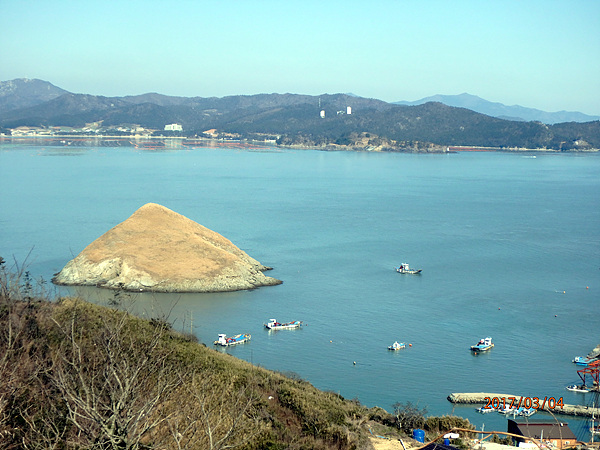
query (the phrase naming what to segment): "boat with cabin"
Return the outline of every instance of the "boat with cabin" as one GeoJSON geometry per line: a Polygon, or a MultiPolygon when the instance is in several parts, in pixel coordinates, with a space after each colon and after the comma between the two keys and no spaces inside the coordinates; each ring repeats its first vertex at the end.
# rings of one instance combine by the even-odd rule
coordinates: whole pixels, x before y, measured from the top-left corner
{"type": "Polygon", "coordinates": [[[525,417],[529,417],[536,413],[538,411],[534,408],[527,408],[521,407],[516,411],[516,415],[525,417]]]}
{"type": "Polygon", "coordinates": [[[594,362],[599,360],[599,358],[592,358],[585,356],[578,356],[574,358],[572,362],[576,364],[576,365],[580,365],[586,367],[590,364],[594,362]]]}
{"type": "Polygon", "coordinates": [[[406,343],[402,342],[395,341],[392,345],[388,346],[388,350],[390,350],[394,351],[406,348],[406,343]]]}
{"type": "Polygon", "coordinates": [[[480,339],[478,343],[470,347],[471,351],[478,352],[488,351],[489,350],[495,346],[492,342],[492,338],[491,337],[488,337],[480,339]]]}
{"type": "Polygon", "coordinates": [[[477,413],[486,414],[490,412],[494,411],[494,409],[490,407],[486,407],[482,406],[478,408],[476,408],[477,413]]]}
{"type": "Polygon", "coordinates": [[[301,327],[303,322],[298,320],[285,323],[280,323],[279,321],[278,323],[276,319],[270,319],[268,323],[264,324],[265,328],[269,329],[270,330],[291,329],[295,329],[301,327]]]}
{"type": "Polygon", "coordinates": [[[404,263],[397,267],[395,268],[398,273],[407,274],[418,274],[422,272],[422,269],[411,269],[408,263],[404,263]]]}
{"type": "Polygon", "coordinates": [[[224,334],[218,334],[218,340],[214,341],[214,345],[226,346],[230,346],[240,344],[247,342],[251,339],[251,334],[239,334],[234,336],[228,337],[224,334]]]}
{"type": "Polygon", "coordinates": [[[497,412],[504,415],[511,415],[516,416],[517,414],[518,408],[508,406],[507,404],[504,408],[499,408],[498,407],[497,412]]]}
{"type": "Polygon", "coordinates": [[[590,392],[590,388],[584,385],[578,385],[572,384],[574,385],[570,385],[566,386],[566,389],[570,391],[577,392],[585,393],[590,392]]]}

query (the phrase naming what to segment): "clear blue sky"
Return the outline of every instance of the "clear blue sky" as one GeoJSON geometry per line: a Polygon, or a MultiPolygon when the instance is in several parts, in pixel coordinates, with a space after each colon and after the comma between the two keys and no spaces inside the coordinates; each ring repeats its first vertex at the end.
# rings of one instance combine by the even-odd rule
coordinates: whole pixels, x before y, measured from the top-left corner
{"type": "Polygon", "coordinates": [[[156,92],[168,95],[205,97],[265,93],[296,93],[300,94],[347,93],[388,101],[413,100],[436,94],[454,95],[465,92],[509,105],[517,104],[549,111],[568,110],[600,115],[600,1],[594,0],[431,0],[318,0],[188,0],[101,0],[0,0],[0,81],[37,77],[74,93],[119,96],[156,92]]]}

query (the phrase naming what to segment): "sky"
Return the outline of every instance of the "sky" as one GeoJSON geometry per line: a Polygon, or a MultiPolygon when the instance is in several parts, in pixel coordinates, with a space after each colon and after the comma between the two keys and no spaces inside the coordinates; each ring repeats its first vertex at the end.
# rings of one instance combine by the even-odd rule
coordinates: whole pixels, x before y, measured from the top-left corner
{"type": "Polygon", "coordinates": [[[600,0],[316,0],[51,0],[0,0],[0,82],[20,78],[39,78],[71,92],[109,96],[137,95],[150,92],[185,97],[218,97],[267,93],[321,94],[346,93],[388,101],[413,101],[436,94],[455,95],[466,92],[491,101],[534,108],[551,112],[565,110],[600,116],[600,0]]]}

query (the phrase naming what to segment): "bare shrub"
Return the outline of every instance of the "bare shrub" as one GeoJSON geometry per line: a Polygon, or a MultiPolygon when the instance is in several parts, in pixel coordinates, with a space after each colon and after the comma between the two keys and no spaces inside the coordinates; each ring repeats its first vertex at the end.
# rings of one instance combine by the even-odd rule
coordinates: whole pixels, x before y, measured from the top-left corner
{"type": "Polygon", "coordinates": [[[165,331],[164,327],[145,326],[125,313],[108,309],[103,316],[90,318],[86,306],[82,302],[76,301],[67,307],[67,320],[54,320],[62,342],[52,353],[52,381],[66,401],[68,419],[78,430],[78,440],[85,445],[114,449],[137,449],[141,447],[144,437],[164,420],[153,412],[173,391],[180,381],[167,361],[169,353],[161,346],[161,339],[165,331]]]}
{"type": "Polygon", "coordinates": [[[409,433],[412,429],[421,428],[425,425],[425,415],[427,412],[427,408],[420,408],[409,401],[405,403],[398,402],[393,405],[397,428],[406,433],[409,433]]]}

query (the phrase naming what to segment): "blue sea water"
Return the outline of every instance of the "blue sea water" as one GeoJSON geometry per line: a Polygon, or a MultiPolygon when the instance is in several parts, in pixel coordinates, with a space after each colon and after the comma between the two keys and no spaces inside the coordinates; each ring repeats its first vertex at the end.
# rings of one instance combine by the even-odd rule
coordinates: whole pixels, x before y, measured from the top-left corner
{"type": "MultiPolygon", "coordinates": [[[[437,415],[453,413],[468,418],[480,429],[506,431],[506,418],[498,414],[478,415],[472,406],[454,406],[445,399],[451,392],[491,392],[560,399],[569,404],[598,402],[597,395],[566,392],[565,385],[580,381],[572,357],[585,354],[600,343],[600,154],[496,153],[411,154],[235,148],[175,148],[153,151],[124,147],[56,146],[0,143],[0,255],[10,262],[26,262],[32,276],[48,280],[87,245],[147,202],[159,203],[219,233],[259,261],[274,268],[268,275],[284,280],[282,285],[232,293],[164,295],[140,293],[132,298],[141,315],[167,315],[177,329],[191,331],[209,346],[219,333],[252,333],[251,343],[221,350],[269,369],[294,373],[318,387],[392,411],[394,403],[410,401],[437,415]],[[269,332],[261,325],[270,319],[305,321],[300,330],[269,332]],[[493,336],[496,347],[486,354],[473,355],[468,347],[484,336],[493,336]],[[424,270],[421,275],[400,275],[393,268],[403,262],[424,270]],[[391,353],[386,347],[398,339],[413,346],[391,353]]],[[[115,293],[94,288],[60,289],[60,293],[80,293],[95,301],[108,302],[115,293]]],[[[589,439],[584,421],[562,415],[580,439],[589,439]]]]}

